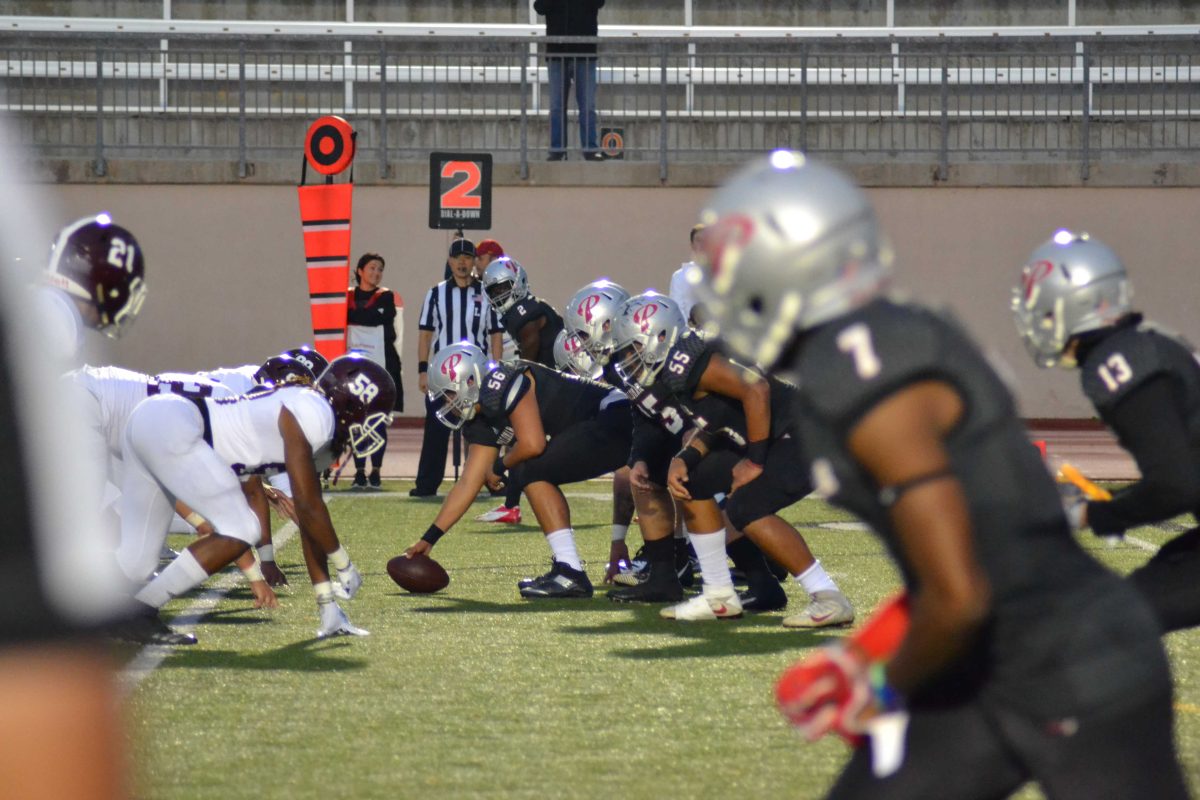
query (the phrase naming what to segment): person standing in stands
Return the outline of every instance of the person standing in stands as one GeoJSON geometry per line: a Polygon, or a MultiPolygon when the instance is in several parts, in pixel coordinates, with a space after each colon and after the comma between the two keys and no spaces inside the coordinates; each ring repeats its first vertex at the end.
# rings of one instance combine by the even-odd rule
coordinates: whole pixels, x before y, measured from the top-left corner
{"type": "MultiPolygon", "coordinates": [[[[476,253],[474,243],[464,238],[452,241],[449,253],[450,278],[437,284],[426,293],[419,319],[418,359],[419,385],[422,395],[428,391],[428,366],[430,358],[444,347],[464,341],[471,342],[499,361],[502,348],[500,322],[487,301],[480,282],[473,274],[476,253]]],[[[433,497],[444,477],[446,457],[450,431],[438,421],[426,395],[426,414],[423,440],[415,486],[409,494],[414,497],[433,497]]]]}
{"type": "MultiPolygon", "coordinates": [[[[571,86],[574,82],[579,117],[580,143],[585,161],[604,161],[605,157],[598,147],[598,132],[596,106],[597,62],[595,42],[551,42],[546,45],[546,61],[549,73],[550,111],[550,140],[549,161],[561,161],[567,159],[566,107],[571,86]]],[[[546,18],[546,36],[551,37],[596,37],[598,33],[598,13],[606,0],[534,0],[534,11],[546,18]]]]}
{"type": "MultiPolygon", "coordinates": [[[[355,285],[348,291],[347,344],[349,350],[360,352],[385,368],[397,387],[395,411],[403,412],[400,351],[403,341],[403,300],[399,294],[381,285],[385,264],[383,257],[377,253],[369,252],[361,256],[355,269],[355,285]]],[[[371,455],[372,470],[369,475],[365,472],[366,458],[355,455],[355,473],[352,490],[379,489],[381,485],[380,470],[386,448],[386,443],[371,455]]]]}

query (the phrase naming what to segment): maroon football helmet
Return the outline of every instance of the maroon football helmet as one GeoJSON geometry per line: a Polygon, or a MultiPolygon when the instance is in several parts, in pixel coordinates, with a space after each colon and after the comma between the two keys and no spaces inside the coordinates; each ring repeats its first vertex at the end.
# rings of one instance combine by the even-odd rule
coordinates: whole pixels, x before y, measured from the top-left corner
{"type": "Polygon", "coordinates": [[[295,383],[311,384],[315,382],[315,377],[311,369],[299,360],[287,355],[278,355],[268,358],[253,376],[255,382],[259,384],[268,384],[279,386],[295,383]]]}
{"type": "Polygon", "coordinates": [[[357,456],[364,457],[377,451],[386,444],[386,432],[391,420],[396,397],[396,387],[391,377],[382,366],[359,354],[352,353],[334,359],[320,376],[317,387],[331,403],[336,418],[336,427],[333,444],[334,452],[340,452],[348,443],[357,456]]]}
{"type": "Polygon", "coordinates": [[[286,350],[282,355],[298,360],[310,369],[315,379],[320,377],[325,370],[329,366],[329,362],[321,353],[306,345],[286,350]]]}
{"type": "Polygon", "coordinates": [[[120,335],[138,313],[146,297],[144,257],[138,242],[126,228],[115,224],[107,213],[81,219],[62,229],[52,247],[47,276],[48,284],[92,305],[98,313],[98,323],[93,327],[114,338],[120,335]]]}

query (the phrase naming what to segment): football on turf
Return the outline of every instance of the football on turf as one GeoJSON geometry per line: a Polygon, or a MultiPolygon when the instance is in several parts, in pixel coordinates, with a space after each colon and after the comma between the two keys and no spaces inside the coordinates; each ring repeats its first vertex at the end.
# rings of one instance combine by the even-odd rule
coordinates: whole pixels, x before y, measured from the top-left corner
{"type": "Polygon", "coordinates": [[[439,563],[425,555],[419,554],[409,558],[402,554],[391,559],[387,565],[388,574],[402,588],[411,593],[423,594],[436,592],[446,587],[450,580],[446,571],[439,563]]]}

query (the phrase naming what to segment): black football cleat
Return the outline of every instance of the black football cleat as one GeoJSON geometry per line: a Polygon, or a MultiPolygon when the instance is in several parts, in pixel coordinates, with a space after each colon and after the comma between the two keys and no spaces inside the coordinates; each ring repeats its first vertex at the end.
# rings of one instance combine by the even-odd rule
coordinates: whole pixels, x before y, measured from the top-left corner
{"type": "Polygon", "coordinates": [[[173,630],[162,621],[156,609],[146,606],[146,610],[139,613],[115,627],[113,631],[114,639],[144,645],[183,646],[197,644],[197,639],[194,635],[173,630]]]}
{"type": "Polygon", "coordinates": [[[527,599],[586,599],[593,597],[593,587],[584,571],[574,569],[561,562],[555,562],[550,572],[530,585],[520,589],[521,596],[527,599]]]}
{"type": "Polygon", "coordinates": [[[695,582],[695,573],[699,571],[698,561],[694,556],[690,544],[685,540],[676,540],[674,557],[675,569],[680,585],[685,588],[691,588],[695,582]]]}
{"type": "Polygon", "coordinates": [[[677,582],[657,581],[647,580],[635,586],[624,586],[609,590],[607,596],[611,601],[621,603],[677,603],[683,600],[683,589],[677,582]]]}
{"type": "Polygon", "coordinates": [[[517,583],[517,588],[521,591],[538,583],[551,578],[554,576],[554,570],[555,562],[552,561],[551,569],[548,573],[535,577],[527,577],[520,579],[517,583]]]}
{"type": "Polygon", "coordinates": [[[786,607],[788,602],[787,594],[779,584],[774,582],[763,582],[762,585],[754,586],[739,594],[744,611],[757,613],[780,610],[786,607]]]}

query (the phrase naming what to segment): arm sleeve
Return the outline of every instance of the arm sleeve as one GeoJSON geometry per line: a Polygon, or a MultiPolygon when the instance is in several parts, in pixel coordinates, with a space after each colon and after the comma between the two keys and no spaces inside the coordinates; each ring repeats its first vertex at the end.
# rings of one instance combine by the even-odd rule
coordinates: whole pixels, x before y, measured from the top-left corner
{"type": "Polygon", "coordinates": [[[487,325],[487,332],[489,335],[504,332],[504,329],[500,322],[500,320],[494,309],[489,304],[488,308],[487,325]]]}
{"type": "Polygon", "coordinates": [[[429,289],[425,297],[420,315],[418,327],[421,330],[435,331],[437,326],[437,306],[435,298],[436,292],[436,287],[429,289]]]}
{"type": "Polygon", "coordinates": [[[1188,445],[1188,432],[1169,377],[1157,376],[1126,395],[1103,416],[1117,435],[1122,445],[1133,455],[1142,474],[1141,480],[1116,494],[1110,502],[1092,502],[1088,504],[1088,523],[1096,533],[1103,535],[1122,532],[1140,524],[1167,519],[1194,509],[1200,500],[1200,470],[1188,445]]]}

